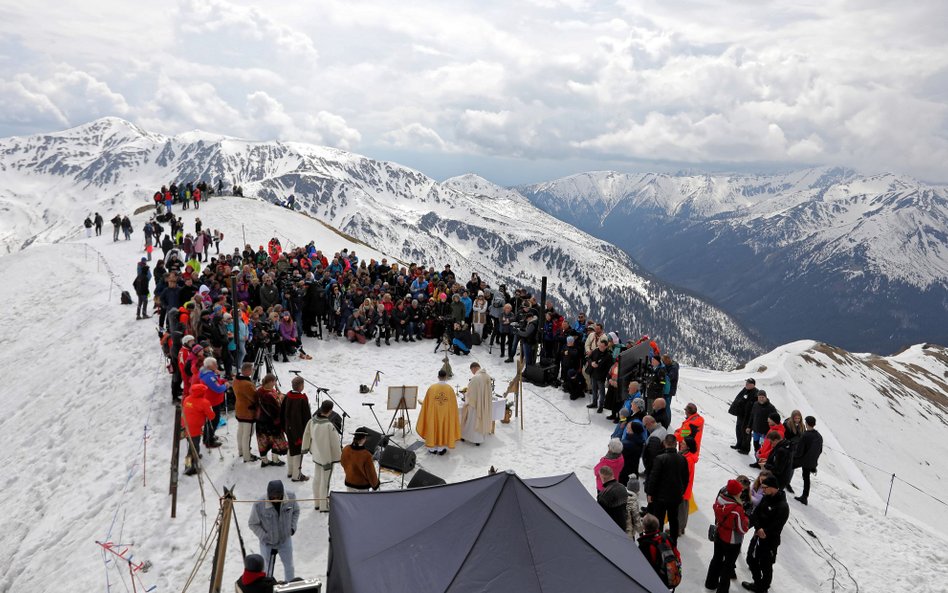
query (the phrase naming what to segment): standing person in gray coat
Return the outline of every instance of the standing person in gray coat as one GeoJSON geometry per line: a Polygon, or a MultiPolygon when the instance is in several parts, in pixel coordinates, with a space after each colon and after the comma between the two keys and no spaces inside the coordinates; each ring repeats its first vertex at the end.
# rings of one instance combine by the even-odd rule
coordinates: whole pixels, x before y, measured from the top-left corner
{"type": "Polygon", "coordinates": [[[267,489],[267,498],[254,503],[248,523],[251,530],[259,539],[261,555],[265,558],[269,566],[271,550],[276,550],[280,557],[284,568],[284,581],[291,581],[295,576],[293,561],[292,537],[297,528],[300,510],[293,493],[285,490],[281,480],[274,480],[269,482],[267,489]]]}

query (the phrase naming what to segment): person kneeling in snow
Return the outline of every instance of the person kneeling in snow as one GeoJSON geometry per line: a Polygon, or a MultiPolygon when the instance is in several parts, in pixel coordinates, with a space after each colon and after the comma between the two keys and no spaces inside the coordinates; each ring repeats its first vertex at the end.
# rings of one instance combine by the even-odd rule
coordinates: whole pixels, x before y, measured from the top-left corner
{"type": "Polygon", "coordinates": [[[274,587],[277,583],[273,578],[266,575],[266,565],[262,556],[258,554],[248,554],[244,560],[244,571],[240,579],[235,582],[235,589],[237,593],[272,593],[274,587]]]}

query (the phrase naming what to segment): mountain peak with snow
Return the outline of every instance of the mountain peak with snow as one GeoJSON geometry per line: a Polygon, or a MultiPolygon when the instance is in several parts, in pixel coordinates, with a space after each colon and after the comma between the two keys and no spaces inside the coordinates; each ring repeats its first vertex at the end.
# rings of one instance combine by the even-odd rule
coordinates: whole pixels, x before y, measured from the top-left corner
{"type": "Polygon", "coordinates": [[[525,287],[538,297],[542,276],[549,278],[550,298],[557,310],[571,319],[583,311],[627,339],[648,331],[686,362],[727,369],[762,351],[754,337],[712,305],[647,276],[624,252],[535,208],[518,193],[469,174],[439,183],[413,169],[321,146],[283,142],[251,142],[234,139],[209,140],[205,134],[185,134],[169,137],[136,132],[137,127],[108,118],[87,124],[88,137],[77,136],[76,129],[60,138],[46,136],[0,139],[0,176],[6,189],[0,199],[20,214],[9,228],[0,223],[0,237],[10,253],[33,241],[55,241],[74,236],[90,210],[127,212],[150,204],[154,191],[173,180],[242,185],[245,195],[280,203],[292,194],[303,211],[382,251],[394,260],[439,267],[447,263],[466,276],[477,272],[493,286],[525,287]]]}
{"type": "Polygon", "coordinates": [[[518,188],[534,205],[598,237],[615,243],[662,279],[708,297],[754,329],[772,344],[808,337],[844,345],[850,349],[892,353],[903,345],[923,341],[948,341],[948,326],[940,321],[948,295],[948,186],[926,184],[907,176],[885,173],[865,176],[847,168],[821,167],[773,175],[675,175],[592,172],[518,188]]]}

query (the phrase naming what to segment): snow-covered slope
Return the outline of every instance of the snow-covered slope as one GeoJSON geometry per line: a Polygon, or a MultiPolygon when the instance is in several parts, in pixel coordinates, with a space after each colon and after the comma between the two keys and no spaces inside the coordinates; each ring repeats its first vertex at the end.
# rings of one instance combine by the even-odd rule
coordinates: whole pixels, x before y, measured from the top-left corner
{"type": "MultiPolygon", "coordinates": [[[[182,590],[218,508],[216,489],[234,484],[239,500],[262,496],[268,480],[284,476],[283,468],[262,468],[236,460],[234,420],[219,432],[226,446],[203,457],[211,481],[204,481],[204,503],[196,479],[182,477],[177,519],[171,520],[167,482],[174,413],[152,321],[135,321],[130,307],[118,306],[118,287],[129,286],[140,251],[136,241],[115,243],[104,237],[34,245],[0,260],[0,298],[9,312],[0,319],[0,366],[5,372],[0,432],[9,438],[0,455],[3,464],[1,512],[7,517],[0,538],[8,559],[0,576],[0,591],[50,591],[50,583],[67,583],[71,591],[131,591],[126,565],[105,563],[95,540],[128,544],[136,559],[153,563],[141,581],[158,592],[182,590]]],[[[700,591],[712,546],[705,538],[714,493],[734,473],[749,473],[748,459],[730,450],[732,427],[726,406],[748,375],[754,375],[784,413],[796,408],[817,414],[827,445],[807,508],[791,501],[791,517],[776,566],[775,591],[851,591],[874,592],[906,587],[924,593],[941,591],[948,574],[943,508],[900,480],[936,494],[944,489],[944,446],[937,437],[944,429],[945,408],[935,396],[915,395],[940,390],[948,364],[944,348],[918,346],[889,359],[853,355],[810,342],[791,344],[754,360],[731,374],[685,367],[673,409],[676,425],[686,401],[696,401],[708,421],[694,490],[698,507],[680,544],[686,570],[682,592],[700,591]],[[882,516],[886,475],[852,461],[844,453],[898,474],[888,518],[882,516]]],[[[613,425],[559,391],[526,386],[523,432],[517,424],[497,424],[496,436],[479,448],[463,444],[445,457],[419,456],[420,466],[452,482],[483,475],[491,465],[530,477],[574,471],[593,493],[592,468],[602,454],[613,425]]],[[[442,363],[428,343],[377,347],[306,339],[313,360],[277,365],[284,386],[294,368],[326,388],[351,415],[346,429],[376,424],[364,402],[381,402],[387,385],[430,385],[442,363]],[[381,393],[359,395],[358,384],[370,382],[375,368],[384,371],[381,393]]],[[[285,242],[302,243],[312,240],[331,251],[347,244],[343,237],[313,219],[254,200],[227,198],[206,203],[199,213],[206,225],[225,231],[224,251],[247,242],[259,244],[280,228],[285,242]]],[[[326,573],[327,518],[303,504],[299,531],[294,539],[298,574],[319,577],[326,573]]],[[[511,380],[513,369],[478,346],[470,358],[453,359],[456,385],[466,384],[465,364],[476,358],[495,377],[499,392],[511,380]]],[[[224,580],[231,583],[240,575],[239,544],[232,529],[224,580]]],[[[246,524],[250,507],[239,502],[235,512],[249,551],[258,547],[246,524]]],[[[210,559],[198,570],[190,591],[206,588],[210,559]]],[[[365,246],[349,244],[369,257],[385,255],[365,246]]],[[[310,496],[310,483],[294,488],[300,497],[310,496]]],[[[750,576],[741,560],[737,574],[743,581],[750,576]]],[[[391,416],[376,406],[385,425],[391,416]]],[[[191,228],[195,211],[183,215],[191,228]]],[[[337,471],[332,485],[342,487],[337,471]]]]}
{"type": "Polygon", "coordinates": [[[776,344],[804,337],[818,338],[862,351],[891,352],[908,343],[930,340],[948,342],[948,325],[933,322],[945,313],[948,291],[948,189],[893,174],[862,176],[850,170],[819,168],[772,176],[699,176],[597,172],[577,175],[518,189],[540,208],[594,235],[617,244],[663,279],[705,295],[776,344]]]}
{"type": "Polygon", "coordinates": [[[649,333],[689,363],[724,369],[763,351],[753,338],[721,310],[648,276],[622,251],[540,211],[520,195],[471,176],[439,183],[411,169],[324,147],[295,143],[241,141],[197,132],[168,137],[150,134],[122,120],[107,118],[60,133],[0,140],[0,187],[7,188],[0,198],[15,215],[0,222],[0,233],[9,252],[33,240],[52,241],[78,236],[81,221],[89,211],[100,210],[108,220],[114,210],[126,211],[149,203],[155,189],[174,180],[225,180],[244,186],[245,193],[277,202],[294,193],[304,210],[402,261],[438,266],[448,263],[463,274],[479,273],[494,286],[528,287],[538,296],[541,276],[548,275],[550,295],[559,308],[571,317],[583,310],[625,339],[649,333]]]}

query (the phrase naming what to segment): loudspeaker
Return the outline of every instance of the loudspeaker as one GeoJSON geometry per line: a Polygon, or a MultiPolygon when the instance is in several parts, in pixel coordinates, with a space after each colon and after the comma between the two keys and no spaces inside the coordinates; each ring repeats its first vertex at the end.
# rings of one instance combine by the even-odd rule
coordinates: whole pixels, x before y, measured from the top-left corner
{"type": "Polygon", "coordinates": [[[428,472],[423,469],[418,469],[418,470],[407,485],[408,490],[409,489],[442,485],[446,484],[445,480],[428,472]]]}
{"type": "Polygon", "coordinates": [[[524,368],[522,376],[523,380],[538,386],[542,387],[552,383],[556,380],[555,365],[546,366],[536,365],[530,365],[524,368]]]}
{"type": "Polygon", "coordinates": [[[388,446],[383,449],[379,461],[380,467],[396,471],[400,473],[408,473],[414,469],[416,462],[416,454],[412,451],[394,446],[388,446]]]}
{"type": "Polygon", "coordinates": [[[374,455],[377,451],[380,445],[383,446],[387,445],[388,437],[378,432],[365,427],[358,427],[355,432],[364,432],[368,435],[366,439],[365,448],[374,455]]]}

